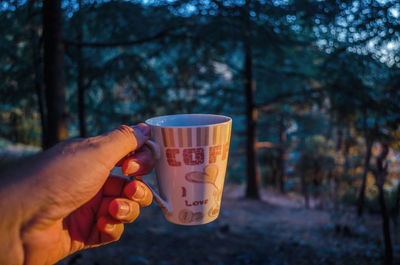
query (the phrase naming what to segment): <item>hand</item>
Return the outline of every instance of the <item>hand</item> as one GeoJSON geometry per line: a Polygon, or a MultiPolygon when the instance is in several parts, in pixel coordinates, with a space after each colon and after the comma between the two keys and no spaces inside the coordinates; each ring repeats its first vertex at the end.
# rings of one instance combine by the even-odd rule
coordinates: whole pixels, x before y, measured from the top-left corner
{"type": "Polygon", "coordinates": [[[121,166],[125,175],[140,175],[148,173],[152,170],[154,162],[149,149],[143,145],[150,135],[150,130],[146,125],[140,124],[134,127],[124,126],[103,135],[85,139],[76,139],[63,142],[33,158],[28,164],[14,171],[10,180],[0,186],[0,208],[3,219],[0,223],[0,235],[2,239],[0,250],[0,264],[52,264],[74,252],[118,240],[123,232],[124,224],[134,221],[139,214],[140,207],[148,206],[152,200],[152,194],[148,187],[139,180],[131,181],[109,175],[112,168],[116,165],[121,166]]]}

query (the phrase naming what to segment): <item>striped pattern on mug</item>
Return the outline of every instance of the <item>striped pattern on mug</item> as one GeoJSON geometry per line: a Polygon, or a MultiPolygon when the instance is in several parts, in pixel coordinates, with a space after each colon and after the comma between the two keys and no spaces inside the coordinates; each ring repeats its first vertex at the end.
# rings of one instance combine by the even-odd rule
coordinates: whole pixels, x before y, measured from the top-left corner
{"type": "Polygon", "coordinates": [[[187,128],[161,128],[162,135],[163,139],[163,143],[165,147],[193,147],[204,146],[219,145],[224,144],[230,141],[232,122],[207,127],[187,128]]]}

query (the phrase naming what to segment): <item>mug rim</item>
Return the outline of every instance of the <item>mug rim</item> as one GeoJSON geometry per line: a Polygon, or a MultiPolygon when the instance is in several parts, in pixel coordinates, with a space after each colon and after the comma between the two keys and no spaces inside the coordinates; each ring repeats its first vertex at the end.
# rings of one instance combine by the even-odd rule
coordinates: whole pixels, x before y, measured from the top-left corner
{"type": "Polygon", "coordinates": [[[197,128],[208,127],[228,123],[232,121],[232,118],[228,116],[215,114],[203,114],[197,113],[199,114],[181,114],[165,115],[153,117],[146,120],[145,123],[150,126],[164,128],[197,128]],[[173,117],[179,117],[179,116],[183,117],[184,116],[190,116],[194,118],[204,116],[208,117],[221,118],[221,122],[215,122],[207,124],[201,125],[181,125],[177,126],[165,125],[159,125],[155,123],[156,120],[161,119],[167,119],[173,117]]]}

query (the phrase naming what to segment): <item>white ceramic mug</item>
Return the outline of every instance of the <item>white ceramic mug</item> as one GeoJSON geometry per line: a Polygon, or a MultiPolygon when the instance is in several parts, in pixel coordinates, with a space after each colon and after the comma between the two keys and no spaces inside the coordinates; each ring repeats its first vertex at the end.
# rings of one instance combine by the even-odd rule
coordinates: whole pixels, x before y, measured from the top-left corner
{"type": "Polygon", "coordinates": [[[150,125],[152,138],[147,143],[152,149],[157,159],[155,168],[160,196],[150,187],[154,195],[154,200],[162,209],[167,220],[173,223],[183,225],[196,225],[208,223],[216,219],[219,215],[222,193],[226,171],[231,133],[232,119],[226,116],[207,114],[181,114],[157,117],[146,120],[146,124],[150,125]]]}

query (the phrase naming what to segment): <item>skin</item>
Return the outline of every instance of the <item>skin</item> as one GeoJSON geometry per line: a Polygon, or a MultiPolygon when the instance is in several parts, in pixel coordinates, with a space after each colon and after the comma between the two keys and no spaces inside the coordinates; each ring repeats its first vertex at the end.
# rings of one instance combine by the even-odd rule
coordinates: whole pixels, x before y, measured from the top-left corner
{"type": "Polygon", "coordinates": [[[141,208],[149,205],[152,201],[152,194],[148,187],[139,180],[132,181],[109,175],[114,166],[122,166],[123,174],[131,176],[140,176],[150,172],[155,164],[151,152],[143,143],[150,137],[150,130],[146,125],[140,124],[133,127],[123,126],[106,134],[85,139],[76,139],[65,141],[1,174],[0,185],[0,208],[2,215],[0,222],[0,264],[18,264],[34,265],[53,264],[65,257],[79,250],[98,246],[118,240],[122,234],[125,223],[133,222],[138,216],[141,208]]]}

